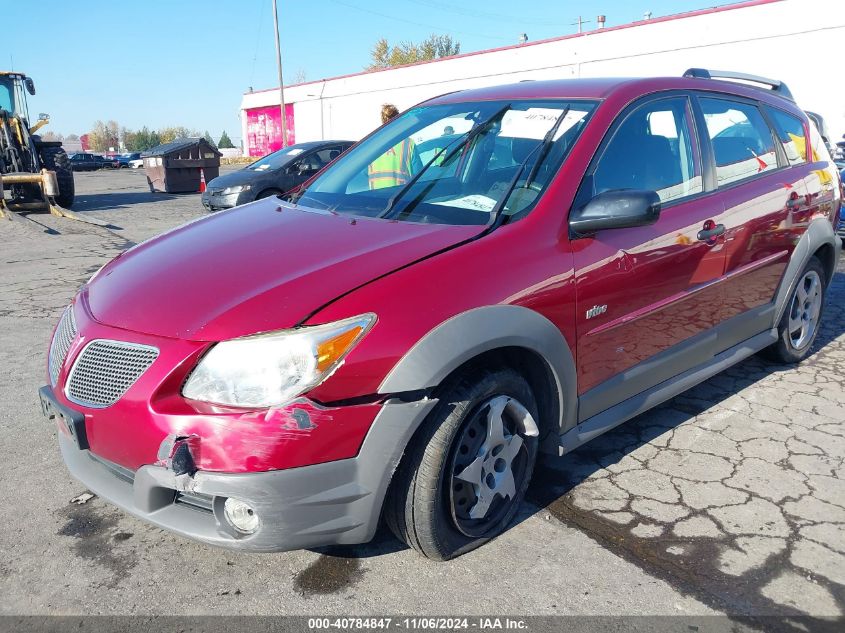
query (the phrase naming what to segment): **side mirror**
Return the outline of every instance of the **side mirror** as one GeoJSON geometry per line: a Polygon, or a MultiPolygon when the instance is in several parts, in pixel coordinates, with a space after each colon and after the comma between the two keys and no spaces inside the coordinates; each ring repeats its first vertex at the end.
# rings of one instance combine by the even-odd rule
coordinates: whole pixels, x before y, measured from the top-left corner
{"type": "Polygon", "coordinates": [[[660,199],[656,192],[643,190],[614,190],[598,194],[585,205],[573,211],[570,217],[569,224],[572,231],[579,236],[587,236],[601,230],[644,226],[653,224],[658,220],[661,207],[660,199]]]}
{"type": "Polygon", "coordinates": [[[34,82],[31,77],[27,77],[24,79],[24,83],[29,94],[34,96],[36,93],[35,89],[34,82]]]}

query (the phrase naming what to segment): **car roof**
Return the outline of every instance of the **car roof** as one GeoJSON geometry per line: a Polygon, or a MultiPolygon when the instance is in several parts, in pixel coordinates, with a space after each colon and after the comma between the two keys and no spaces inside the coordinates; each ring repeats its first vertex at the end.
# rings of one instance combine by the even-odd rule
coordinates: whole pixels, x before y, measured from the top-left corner
{"type": "Polygon", "coordinates": [[[341,144],[353,144],[353,141],[345,140],[323,140],[319,141],[313,141],[298,143],[293,145],[289,145],[282,149],[298,148],[306,150],[328,145],[341,144]]]}
{"type": "Polygon", "coordinates": [[[603,100],[621,93],[632,98],[657,92],[671,90],[695,90],[720,92],[755,99],[797,111],[795,104],[770,90],[732,81],[685,77],[656,77],[642,78],[620,77],[549,80],[531,80],[508,84],[467,90],[449,93],[425,102],[430,105],[479,101],[515,99],[558,99],[565,98],[603,100]]]}

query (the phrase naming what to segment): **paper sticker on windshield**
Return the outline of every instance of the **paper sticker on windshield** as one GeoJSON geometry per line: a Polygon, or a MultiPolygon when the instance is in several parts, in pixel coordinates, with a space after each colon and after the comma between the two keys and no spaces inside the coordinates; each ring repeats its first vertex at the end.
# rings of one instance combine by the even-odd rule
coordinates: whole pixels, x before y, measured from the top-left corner
{"type": "MultiPolygon", "coordinates": [[[[530,108],[526,110],[509,110],[503,117],[500,137],[511,137],[541,140],[557,120],[562,113],[562,109],[546,108],[530,108]]],[[[587,115],[585,111],[570,110],[561,123],[555,135],[555,140],[587,115]]]]}
{"type": "Polygon", "coordinates": [[[264,171],[270,168],[270,165],[265,163],[255,168],[256,171],[264,171]]]}
{"type": "Polygon", "coordinates": [[[432,202],[435,204],[482,211],[487,212],[491,211],[496,204],[496,200],[483,195],[475,194],[447,201],[432,202]]]}
{"type": "Polygon", "coordinates": [[[304,150],[300,148],[292,148],[294,149],[290,149],[287,151],[287,155],[291,156],[295,156],[303,152],[304,150]]]}

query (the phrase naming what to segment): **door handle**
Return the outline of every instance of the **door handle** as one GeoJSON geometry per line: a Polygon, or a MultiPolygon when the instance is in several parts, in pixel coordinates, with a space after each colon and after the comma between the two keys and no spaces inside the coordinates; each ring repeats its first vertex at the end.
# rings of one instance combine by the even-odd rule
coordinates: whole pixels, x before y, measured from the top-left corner
{"type": "Polygon", "coordinates": [[[723,235],[726,231],[724,224],[713,224],[708,221],[703,229],[698,232],[697,237],[698,240],[708,242],[719,236],[723,235]]]}

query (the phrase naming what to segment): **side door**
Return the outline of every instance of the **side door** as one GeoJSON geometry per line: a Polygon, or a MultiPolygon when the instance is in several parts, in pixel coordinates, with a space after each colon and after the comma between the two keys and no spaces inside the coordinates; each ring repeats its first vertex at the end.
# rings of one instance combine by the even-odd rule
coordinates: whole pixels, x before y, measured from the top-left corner
{"type": "Polygon", "coordinates": [[[576,197],[576,208],[602,192],[629,189],[657,192],[663,209],[653,225],[601,231],[573,241],[576,282],[577,369],[580,399],[579,422],[674,376],[712,357],[713,329],[720,322],[723,291],[720,282],[724,269],[724,239],[713,229],[721,223],[724,210],[718,197],[707,193],[713,184],[706,182],[703,166],[709,158],[703,156],[697,137],[697,122],[691,97],[680,92],[670,96],[651,97],[630,106],[618,117],[594,159],[576,197]]]}
{"type": "MultiPolygon", "coordinates": [[[[772,130],[773,111],[765,112],[758,102],[726,95],[711,94],[698,96],[706,130],[705,141],[711,144],[716,182],[725,206],[722,222],[725,227],[726,258],[725,300],[722,319],[736,319],[720,334],[719,351],[724,350],[771,327],[775,307],[773,301],[794,247],[807,227],[811,214],[805,179],[809,174],[809,169],[786,129],[782,138],[772,130]]],[[[803,123],[798,119],[796,128],[790,127],[792,134],[798,133],[805,145],[803,123]]]]}

